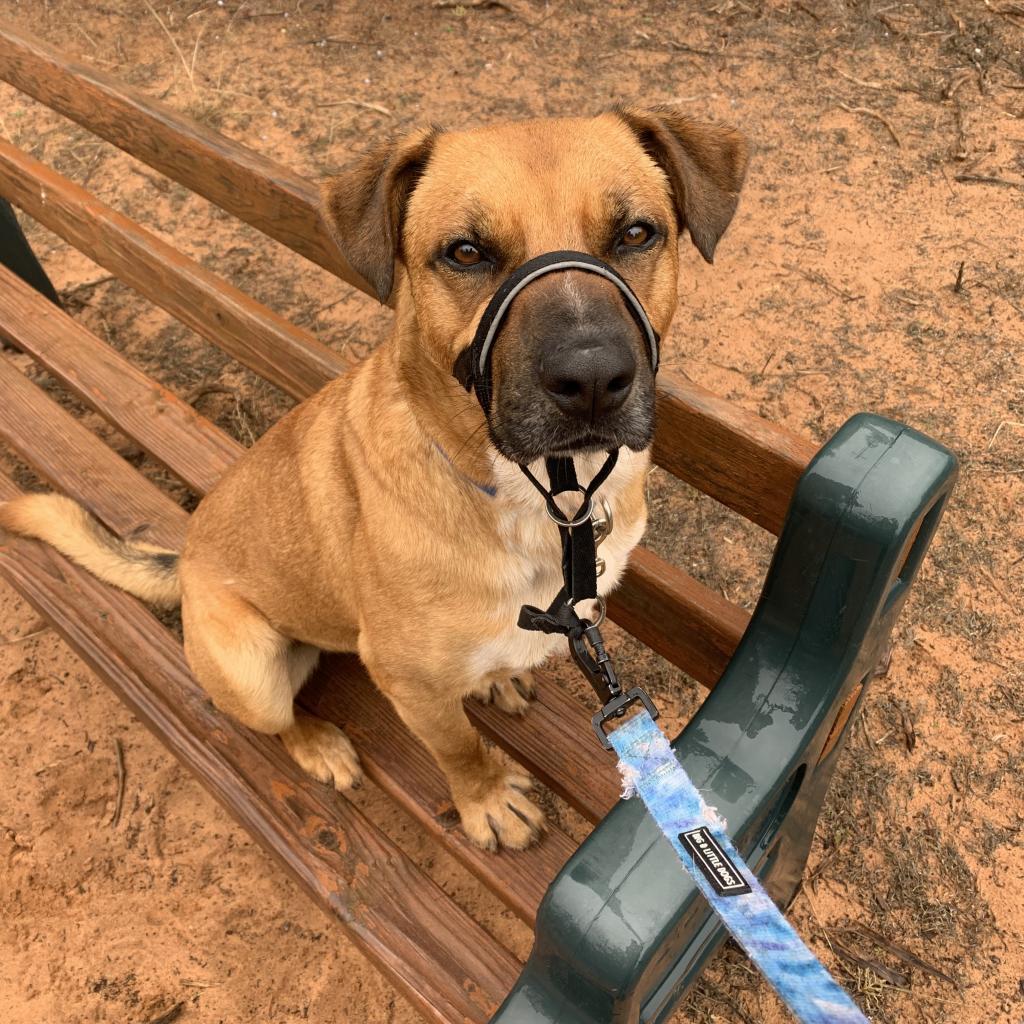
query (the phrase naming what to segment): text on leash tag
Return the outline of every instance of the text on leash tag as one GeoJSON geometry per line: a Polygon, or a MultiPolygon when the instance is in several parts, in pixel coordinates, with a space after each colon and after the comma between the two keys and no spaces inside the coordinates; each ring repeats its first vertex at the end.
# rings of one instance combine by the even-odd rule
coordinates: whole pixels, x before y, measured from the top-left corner
{"type": "Polygon", "coordinates": [[[717,894],[721,896],[741,895],[750,893],[751,889],[733,862],[706,828],[702,827],[681,833],[679,838],[685,849],[691,853],[695,863],[717,894]]]}

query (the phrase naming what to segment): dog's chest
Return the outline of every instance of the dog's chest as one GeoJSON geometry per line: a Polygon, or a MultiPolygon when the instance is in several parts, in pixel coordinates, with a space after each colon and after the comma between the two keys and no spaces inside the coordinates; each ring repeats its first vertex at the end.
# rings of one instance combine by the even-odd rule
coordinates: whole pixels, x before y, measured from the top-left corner
{"type": "MultiPolygon", "coordinates": [[[[524,630],[517,626],[520,608],[525,604],[547,608],[562,586],[560,541],[558,530],[534,495],[519,489],[498,513],[496,541],[500,549],[500,578],[492,592],[499,595],[496,608],[488,610],[497,617],[491,621],[509,624],[473,652],[472,672],[477,678],[491,672],[522,670],[537,666],[566,644],[564,636],[524,630]]],[[[611,506],[615,527],[601,544],[598,553],[606,568],[598,580],[598,594],[607,594],[618,582],[631,550],[639,541],[645,525],[644,507],[630,517],[623,514],[623,505],[617,499],[622,483],[613,479],[600,493],[611,506]]],[[[592,612],[589,603],[585,601],[576,607],[582,616],[592,612]]]]}

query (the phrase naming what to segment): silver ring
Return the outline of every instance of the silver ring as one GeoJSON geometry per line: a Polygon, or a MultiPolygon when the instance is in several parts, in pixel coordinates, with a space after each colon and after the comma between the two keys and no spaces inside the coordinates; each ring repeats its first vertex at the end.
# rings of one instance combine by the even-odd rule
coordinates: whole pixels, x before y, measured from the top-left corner
{"type": "Polygon", "coordinates": [[[601,626],[604,622],[606,618],[606,603],[603,597],[598,596],[594,600],[598,610],[598,619],[590,625],[597,627],[601,626]]]}
{"type": "MultiPolygon", "coordinates": [[[[570,528],[581,526],[589,520],[593,513],[593,497],[588,497],[585,504],[577,512],[573,519],[567,520],[554,503],[553,499],[545,505],[549,518],[561,527],[570,528]]],[[[586,490],[580,486],[576,491],[585,494],[586,490]]]]}
{"type": "Polygon", "coordinates": [[[595,515],[593,520],[594,524],[595,546],[599,546],[612,532],[614,528],[614,523],[611,508],[609,504],[605,498],[601,497],[599,501],[601,512],[600,516],[595,515]]]}

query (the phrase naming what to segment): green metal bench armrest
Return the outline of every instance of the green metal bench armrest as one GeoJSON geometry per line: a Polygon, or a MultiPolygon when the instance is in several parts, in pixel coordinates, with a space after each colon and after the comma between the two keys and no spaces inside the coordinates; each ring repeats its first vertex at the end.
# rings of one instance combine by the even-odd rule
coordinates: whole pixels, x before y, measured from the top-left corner
{"type": "MultiPolygon", "coordinates": [[[[838,741],[820,756],[847,698],[870,680],[949,497],[958,470],[950,451],[908,427],[872,414],[854,416],[818,454],[800,479],[753,619],[723,677],[673,745],[683,767],[728,824],[734,842],[780,904],[789,903],[801,878],[823,799],[854,714],[842,723],[838,741]]],[[[667,1018],[726,935],[639,800],[620,801],[564,867],[541,904],[532,956],[491,1024],[654,1024],[667,1018]]],[[[857,695],[858,710],[867,685],[857,695]]]]}

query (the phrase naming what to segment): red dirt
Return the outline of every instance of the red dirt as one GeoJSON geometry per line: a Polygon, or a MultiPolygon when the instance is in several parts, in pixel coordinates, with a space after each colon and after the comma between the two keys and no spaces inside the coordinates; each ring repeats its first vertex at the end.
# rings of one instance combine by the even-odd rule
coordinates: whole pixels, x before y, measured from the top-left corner
{"type": "MultiPolygon", "coordinates": [[[[313,176],[387,132],[430,120],[455,125],[507,117],[596,111],[613,103],[677,102],[695,114],[734,121],[751,135],[757,151],[742,206],[712,268],[686,253],[680,311],[665,350],[666,365],[819,442],[862,408],[897,416],[946,442],[964,463],[959,490],[898,629],[890,674],[876,682],[838,772],[793,917],[802,934],[879,1022],[1024,1022],[1024,643],[1020,633],[1024,592],[1024,259],[1024,18],[1013,3],[737,2],[445,5],[384,1],[371,5],[283,0],[129,0],[110,6],[84,0],[0,0],[1,16],[313,176]],[[847,926],[865,924],[954,979],[955,985],[907,965],[847,926]],[[906,977],[905,987],[836,956],[837,944],[906,977]]],[[[102,1021],[149,1023],[181,1001],[181,1021],[416,1021],[415,1013],[233,823],[6,585],[0,585],[0,860],[0,1001],[9,1024],[102,1021]],[[116,781],[115,739],[123,745],[127,779],[121,820],[111,825],[116,781]]],[[[363,354],[386,333],[390,316],[364,297],[5,86],[0,88],[0,132],[335,346],[363,354]]],[[[203,397],[202,411],[248,442],[288,403],[39,227],[27,229],[52,278],[86,324],[181,394],[213,382],[238,392],[203,397]]],[[[770,553],[770,537],[657,471],[651,476],[651,545],[733,599],[751,605],[770,553]]],[[[373,818],[520,957],[529,950],[529,932],[372,789],[359,798],[373,818]]],[[[676,1020],[784,1022],[788,1016],[735,949],[718,956],[676,1020]]],[[[621,664],[646,677],[675,725],[693,711],[701,690],[618,634],[621,664]]],[[[89,415],[87,422],[134,459],[136,450],[89,415]]]]}

